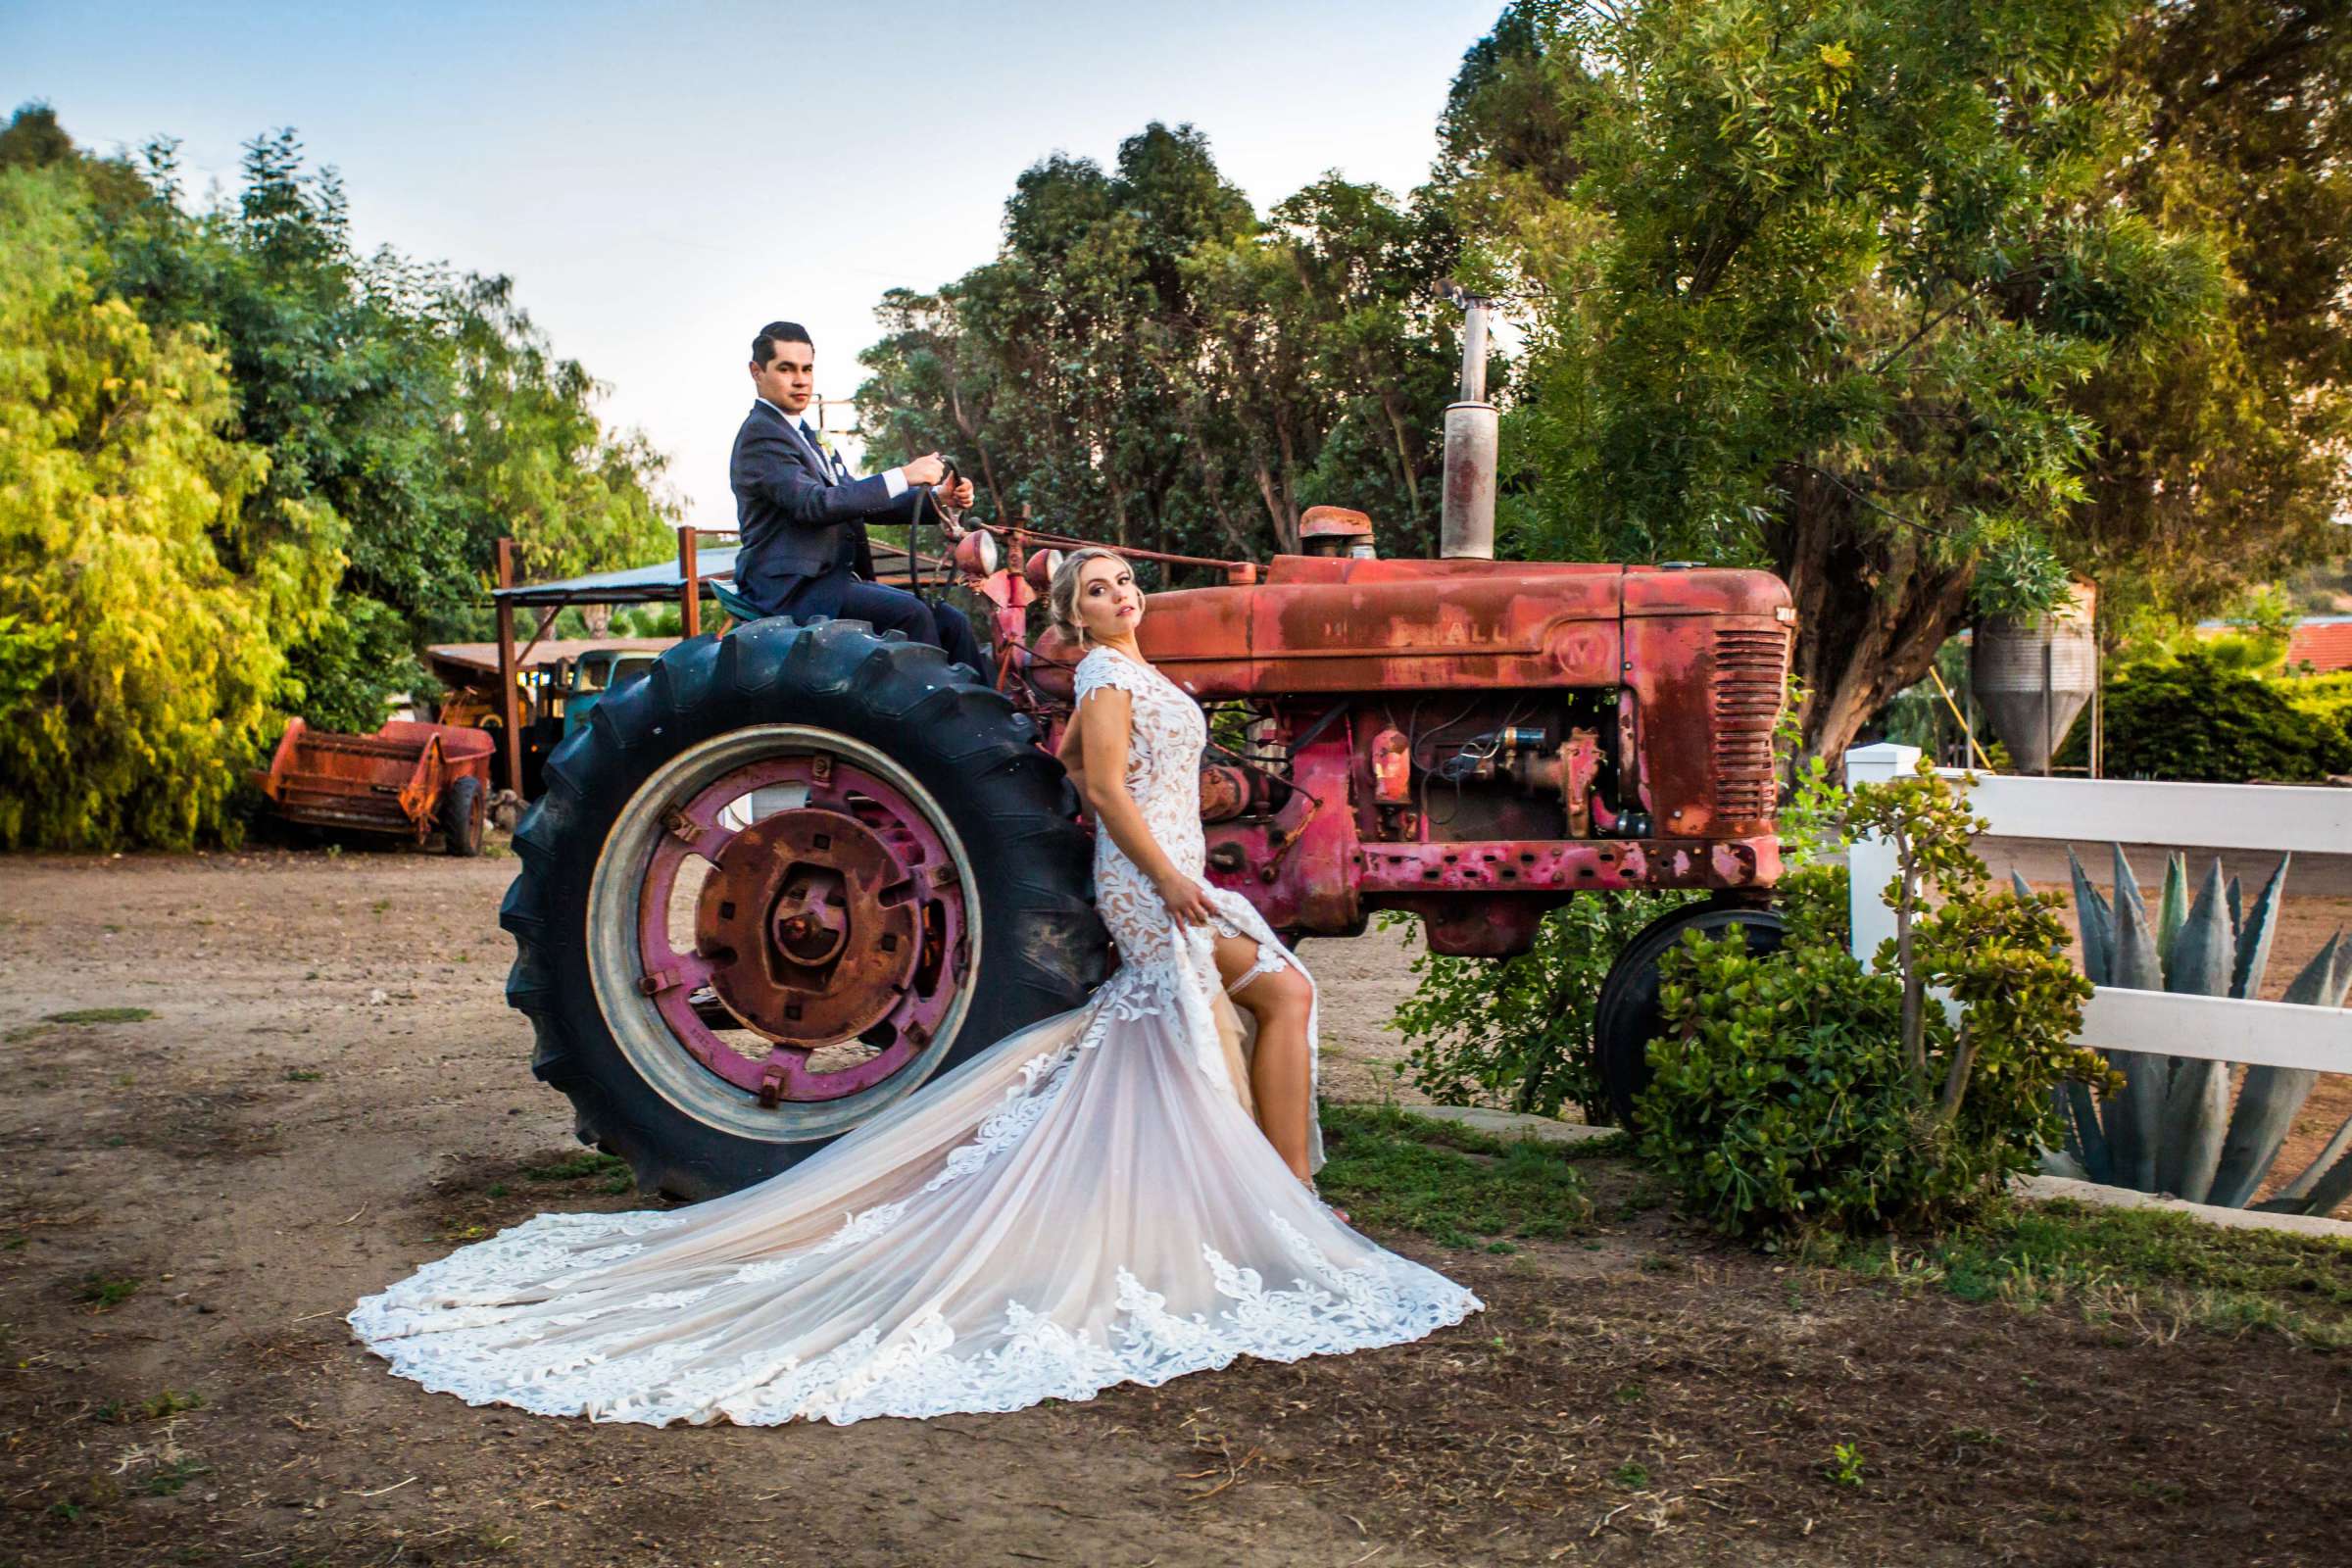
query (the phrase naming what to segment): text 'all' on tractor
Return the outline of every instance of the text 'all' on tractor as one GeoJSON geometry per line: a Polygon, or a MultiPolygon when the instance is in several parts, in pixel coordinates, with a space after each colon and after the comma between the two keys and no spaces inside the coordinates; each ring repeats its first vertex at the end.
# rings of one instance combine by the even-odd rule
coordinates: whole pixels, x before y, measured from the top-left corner
{"type": "MultiPolygon", "coordinates": [[[[1070,717],[1076,649],[1042,620],[1043,589],[1069,539],[1022,526],[971,526],[956,542],[958,576],[993,609],[994,671],[953,665],[943,651],[846,620],[759,619],[674,646],[646,676],[609,694],[546,760],[545,793],[516,829],[521,867],[501,912],[518,947],[508,996],[537,1026],[536,1073],[574,1102],[579,1137],[629,1160],[642,1187],[699,1200],[783,1171],[997,1040],[1082,1003],[1112,958],[1091,900],[1090,834],[1054,749],[1070,717]]],[[[1786,585],[1757,570],[1493,561],[1495,410],[1484,400],[1484,305],[1471,301],[1462,400],[1448,411],[1441,559],[1383,560],[1363,514],[1320,508],[1305,515],[1301,555],[1222,564],[1225,585],[1154,593],[1139,638],[1150,661],[1213,711],[1232,713],[1200,760],[1208,879],[1249,899],[1283,936],[1357,934],[1380,908],[1416,913],[1435,952],[1488,956],[1527,951],[1544,912],[1572,897],[1642,889],[1714,890],[1640,934],[1611,970],[1594,1018],[1603,1078],[1622,1115],[1646,1073],[1660,956],[1685,931],[1743,927],[1758,951],[1780,938],[1767,896],[1779,873],[1773,741],[1795,617],[1786,585]]]]}

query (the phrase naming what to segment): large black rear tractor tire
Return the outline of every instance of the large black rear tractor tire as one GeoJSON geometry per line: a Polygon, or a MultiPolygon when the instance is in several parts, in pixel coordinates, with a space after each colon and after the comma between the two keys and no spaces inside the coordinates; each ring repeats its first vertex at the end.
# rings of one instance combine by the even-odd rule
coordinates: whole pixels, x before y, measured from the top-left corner
{"type": "Polygon", "coordinates": [[[1089,841],[1076,822],[1076,797],[1060,766],[1038,748],[1033,721],[939,649],[873,632],[863,621],[771,619],[676,645],[644,679],[612,692],[546,761],[546,792],[518,824],[514,842],[522,863],[500,915],[518,945],[507,996],[536,1026],[535,1074],[573,1101],[578,1138],[629,1161],[640,1187],[697,1200],[736,1190],[791,1167],[857,1123],[887,1111],[916,1086],[1020,1028],[1079,1004],[1104,972],[1108,941],[1092,906],[1089,841]],[[709,758],[739,757],[770,734],[886,767],[936,814],[941,837],[968,868],[961,891],[977,937],[953,1013],[921,1059],[858,1102],[836,1102],[794,1125],[718,1079],[648,1066],[647,1023],[633,997],[625,926],[636,906],[623,860],[642,818],[709,758]]]}
{"type": "Polygon", "coordinates": [[[1693,929],[1712,939],[1735,929],[1744,931],[1750,953],[1761,955],[1779,950],[1787,924],[1776,910],[1746,903],[1712,901],[1677,908],[1646,925],[1622,951],[1603,983],[1594,1010],[1593,1039],[1600,1076],[1619,1126],[1631,1129],[1635,1124],[1635,1100],[1653,1077],[1646,1049],[1661,1030],[1659,959],[1693,929]]]}

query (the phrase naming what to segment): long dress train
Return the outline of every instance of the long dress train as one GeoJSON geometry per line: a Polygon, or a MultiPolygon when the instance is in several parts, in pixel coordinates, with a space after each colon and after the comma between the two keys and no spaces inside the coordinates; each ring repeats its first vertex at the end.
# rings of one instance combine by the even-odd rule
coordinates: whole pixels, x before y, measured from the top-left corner
{"type": "MultiPolygon", "coordinates": [[[[770,1424],[1017,1409],[1047,1398],[1083,1399],[1119,1381],[1152,1385],[1249,1355],[1284,1361],[1414,1340],[1481,1308],[1472,1293],[1352,1232],[1295,1178],[1243,1106],[1207,929],[1176,927],[1152,885],[1103,833],[1096,835],[1097,899],[1123,964],[1084,1005],[1004,1039],[789,1171],[728,1197],[670,1212],[544,1214],[424,1267],[348,1314],[357,1336],[402,1376],[466,1400],[609,1421],[770,1424]]],[[[1196,765],[1206,732],[1200,709],[1155,669],[1100,649],[1078,666],[1078,700],[1114,685],[1133,699],[1129,785],[1161,848],[1198,878],[1203,869],[1196,765]]],[[[1298,963],[1244,899],[1208,888],[1221,929],[1258,942],[1257,971],[1298,963]]]]}

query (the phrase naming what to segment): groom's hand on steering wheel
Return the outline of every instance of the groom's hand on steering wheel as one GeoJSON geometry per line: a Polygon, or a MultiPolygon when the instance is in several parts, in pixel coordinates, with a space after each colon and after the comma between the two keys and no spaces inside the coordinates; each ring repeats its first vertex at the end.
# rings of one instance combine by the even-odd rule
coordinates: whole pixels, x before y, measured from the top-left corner
{"type": "Polygon", "coordinates": [[[970,479],[958,477],[954,484],[946,483],[950,468],[937,451],[917,458],[905,465],[901,471],[909,485],[936,487],[936,499],[943,505],[960,509],[970,506],[975,492],[970,479]]]}

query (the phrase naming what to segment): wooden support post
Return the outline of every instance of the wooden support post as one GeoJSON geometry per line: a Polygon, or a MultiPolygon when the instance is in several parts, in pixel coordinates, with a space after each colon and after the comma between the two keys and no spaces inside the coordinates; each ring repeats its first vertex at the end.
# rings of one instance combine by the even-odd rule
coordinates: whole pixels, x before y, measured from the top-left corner
{"type": "MultiPolygon", "coordinates": [[[[504,728],[508,783],[519,798],[522,793],[523,780],[520,710],[518,698],[518,668],[514,644],[514,612],[509,600],[497,600],[496,611],[500,689],[500,711],[504,728]]],[[[515,586],[514,548],[513,539],[502,537],[496,543],[497,584],[502,589],[515,586]]]]}
{"type": "Polygon", "coordinates": [[[698,570],[698,544],[696,529],[690,525],[678,529],[678,557],[682,587],[681,592],[682,635],[686,638],[698,637],[701,631],[700,585],[698,570]]]}

